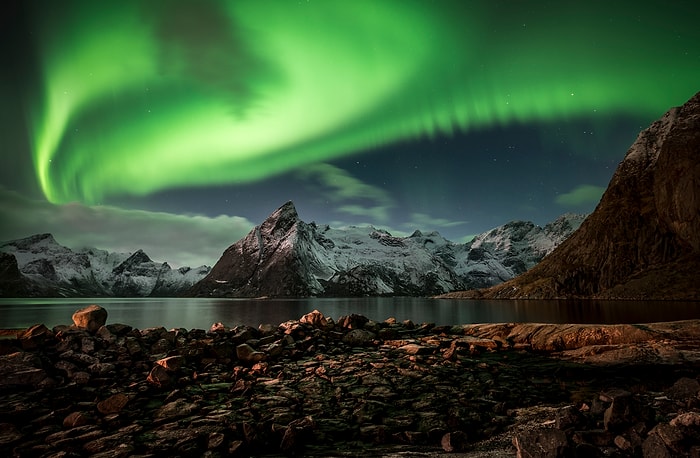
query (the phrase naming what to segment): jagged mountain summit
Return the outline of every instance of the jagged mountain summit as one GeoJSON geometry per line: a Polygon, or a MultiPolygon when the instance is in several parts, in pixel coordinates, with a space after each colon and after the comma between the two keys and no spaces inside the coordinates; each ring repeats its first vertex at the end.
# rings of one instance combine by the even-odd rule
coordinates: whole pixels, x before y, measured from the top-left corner
{"type": "Polygon", "coordinates": [[[101,297],[105,296],[124,297],[166,297],[179,295],[208,274],[211,268],[204,266],[194,269],[187,267],[173,269],[166,263],[153,262],[141,249],[132,254],[109,252],[92,248],[76,251],[59,244],[51,234],[40,234],[0,244],[0,297],[101,297]]]}
{"type": "Polygon", "coordinates": [[[700,92],[682,106],[670,110],[639,135],[616,170],[598,206],[575,233],[538,265],[523,275],[490,289],[454,294],[454,297],[512,298],[563,298],[574,297],[628,299],[700,299],[700,92]]]}
{"type": "Polygon", "coordinates": [[[340,229],[301,221],[292,202],[286,202],[245,237],[226,249],[207,277],[192,287],[187,295],[203,297],[294,297],[325,296],[329,297],[390,295],[421,296],[433,295],[465,288],[489,286],[510,279],[536,264],[578,227],[583,219],[581,215],[566,215],[543,228],[527,222],[514,222],[480,235],[467,244],[454,244],[436,232],[424,233],[417,231],[408,237],[394,237],[388,232],[371,227],[351,227],[340,229]]]}

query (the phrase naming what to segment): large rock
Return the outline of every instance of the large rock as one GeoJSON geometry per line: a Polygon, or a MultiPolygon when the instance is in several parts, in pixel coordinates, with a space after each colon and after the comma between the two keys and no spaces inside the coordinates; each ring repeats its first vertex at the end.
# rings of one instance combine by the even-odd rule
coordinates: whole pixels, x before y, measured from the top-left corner
{"type": "Polygon", "coordinates": [[[94,333],[101,327],[105,325],[108,313],[104,308],[94,304],[76,311],[72,316],[72,319],[76,327],[85,329],[89,332],[94,333]]]}
{"type": "Polygon", "coordinates": [[[492,298],[549,298],[582,297],[644,299],[700,299],[700,284],[697,273],[700,269],[700,92],[682,106],[669,110],[662,118],[640,133],[616,171],[598,206],[577,231],[535,267],[517,278],[486,290],[456,296],[492,298]]]}

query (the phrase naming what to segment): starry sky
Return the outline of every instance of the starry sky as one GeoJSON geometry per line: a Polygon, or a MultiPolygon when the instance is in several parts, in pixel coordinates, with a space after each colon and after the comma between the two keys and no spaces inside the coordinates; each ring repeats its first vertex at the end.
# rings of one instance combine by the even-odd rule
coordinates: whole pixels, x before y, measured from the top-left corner
{"type": "Polygon", "coordinates": [[[91,246],[128,253],[142,247],[153,259],[177,266],[213,265],[223,251],[287,200],[293,200],[302,219],[335,226],[372,225],[398,235],[435,230],[456,243],[514,219],[544,224],[567,212],[591,213],[634,137],[671,107],[682,104],[700,89],[700,9],[694,1],[636,1],[352,0],[261,0],[257,1],[175,0],[64,1],[10,0],[0,7],[2,42],[0,93],[0,241],[51,231],[60,243],[75,248],[91,246]]]}

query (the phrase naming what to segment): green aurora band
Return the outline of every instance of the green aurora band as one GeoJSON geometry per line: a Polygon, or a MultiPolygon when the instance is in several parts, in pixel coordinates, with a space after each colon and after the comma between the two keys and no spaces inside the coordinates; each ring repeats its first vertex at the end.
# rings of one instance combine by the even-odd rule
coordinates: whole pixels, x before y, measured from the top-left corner
{"type": "Polygon", "coordinates": [[[55,203],[74,201],[97,203],[110,196],[141,195],[176,187],[252,182],[318,162],[411,138],[449,134],[493,125],[591,116],[594,112],[653,117],[693,95],[700,80],[697,22],[692,10],[670,13],[657,2],[635,2],[633,7],[616,2],[556,2],[552,4],[509,2],[498,11],[497,2],[461,2],[326,0],[318,2],[266,1],[215,2],[153,1],[87,2],[61,3],[61,13],[47,12],[38,18],[42,97],[32,105],[33,151],[37,179],[47,199],[55,203]]]}

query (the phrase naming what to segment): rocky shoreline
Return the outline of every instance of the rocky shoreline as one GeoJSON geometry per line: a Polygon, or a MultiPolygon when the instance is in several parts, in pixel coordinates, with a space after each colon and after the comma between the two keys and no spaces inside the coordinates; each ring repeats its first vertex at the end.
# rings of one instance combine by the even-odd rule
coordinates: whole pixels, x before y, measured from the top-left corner
{"type": "Polygon", "coordinates": [[[150,328],[139,330],[123,324],[106,324],[107,311],[94,305],[74,314],[74,324],[48,329],[41,324],[0,339],[0,455],[5,456],[327,456],[575,456],[700,456],[700,320],[642,325],[573,325],[505,324],[438,326],[390,320],[375,322],[357,314],[334,320],[317,311],[278,325],[228,327],[217,322],[208,330],[150,328]]]}

